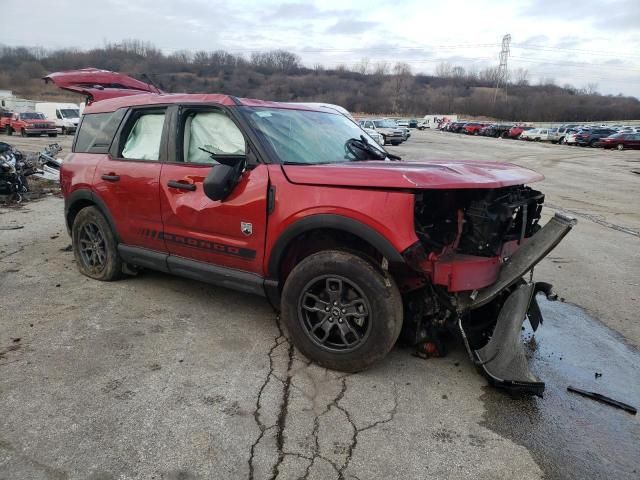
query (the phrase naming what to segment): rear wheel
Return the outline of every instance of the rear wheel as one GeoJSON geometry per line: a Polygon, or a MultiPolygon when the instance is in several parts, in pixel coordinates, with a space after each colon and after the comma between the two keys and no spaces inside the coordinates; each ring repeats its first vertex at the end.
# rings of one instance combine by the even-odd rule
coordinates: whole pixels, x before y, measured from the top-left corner
{"type": "Polygon", "coordinates": [[[365,259],[350,253],[332,250],[314,254],[304,259],[292,270],[284,286],[282,298],[282,320],[292,341],[301,353],[323,367],[348,372],[355,372],[365,369],[388,353],[396,342],[402,326],[403,309],[401,296],[395,282],[365,259]]]}
{"type": "Polygon", "coordinates": [[[122,261],[117,251],[117,243],[114,235],[104,215],[95,207],[86,207],[77,214],[72,227],[72,240],[75,259],[81,273],[91,278],[104,281],[115,280],[121,276],[122,268],[122,261]]]}
{"type": "Polygon", "coordinates": [[[621,142],[620,144],[618,144],[616,148],[618,148],[616,149],[620,151],[624,150],[624,146],[621,142]]]}

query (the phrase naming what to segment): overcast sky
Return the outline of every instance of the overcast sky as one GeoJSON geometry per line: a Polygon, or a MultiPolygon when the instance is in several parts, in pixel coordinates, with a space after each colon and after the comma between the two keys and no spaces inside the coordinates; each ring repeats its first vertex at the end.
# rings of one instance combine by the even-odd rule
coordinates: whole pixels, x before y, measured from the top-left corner
{"type": "Polygon", "coordinates": [[[407,0],[297,1],[291,2],[232,0],[0,0],[0,43],[11,45],[90,48],[128,38],[151,42],[168,53],[178,50],[224,50],[249,55],[251,51],[280,48],[297,52],[308,67],[318,62],[328,66],[355,64],[364,57],[372,61],[403,61],[410,64],[414,72],[432,73],[439,62],[446,61],[469,68],[481,68],[497,64],[502,36],[509,32],[512,36],[509,69],[524,68],[529,70],[532,83],[551,78],[560,85],[567,83],[580,87],[596,82],[601,93],[640,95],[640,0],[462,0],[455,1],[407,0]]]}

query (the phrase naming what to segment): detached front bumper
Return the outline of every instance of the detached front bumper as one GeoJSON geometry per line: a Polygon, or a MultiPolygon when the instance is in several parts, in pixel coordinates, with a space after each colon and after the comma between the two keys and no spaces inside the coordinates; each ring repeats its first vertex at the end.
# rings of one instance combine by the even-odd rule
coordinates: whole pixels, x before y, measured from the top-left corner
{"type": "Polygon", "coordinates": [[[542,320],[535,297],[536,291],[543,291],[549,295],[550,285],[527,283],[521,278],[528,272],[559,244],[577,222],[570,217],[557,213],[552,219],[524,245],[514,253],[501,269],[497,280],[488,287],[460,296],[457,307],[460,317],[494,300],[509,288],[511,292],[502,305],[492,334],[488,343],[481,348],[474,349],[469,346],[466,333],[461,319],[458,324],[471,358],[481,369],[492,384],[498,387],[539,395],[544,392],[545,384],[529,371],[528,364],[521,340],[522,325],[528,313],[534,331],[542,320]]]}

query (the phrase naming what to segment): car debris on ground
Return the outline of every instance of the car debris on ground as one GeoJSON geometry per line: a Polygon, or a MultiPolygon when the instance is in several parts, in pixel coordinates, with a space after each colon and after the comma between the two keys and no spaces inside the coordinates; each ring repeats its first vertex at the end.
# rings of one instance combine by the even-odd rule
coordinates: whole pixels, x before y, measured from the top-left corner
{"type": "Polygon", "coordinates": [[[595,392],[587,391],[572,386],[568,386],[567,389],[569,391],[580,395],[615,407],[626,411],[634,415],[637,413],[637,409],[635,407],[595,392]]]}
{"type": "Polygon", "coordinates": [[[5,142],[0,142],[0,201],[7,203],[19,203],[31,197],[32,190],[27,177],[31,176],[52,182],[59,183],[61,160],[55,157],[63,150],[57,143],[51,144],[36,154],[27,155],[5,142]]]}

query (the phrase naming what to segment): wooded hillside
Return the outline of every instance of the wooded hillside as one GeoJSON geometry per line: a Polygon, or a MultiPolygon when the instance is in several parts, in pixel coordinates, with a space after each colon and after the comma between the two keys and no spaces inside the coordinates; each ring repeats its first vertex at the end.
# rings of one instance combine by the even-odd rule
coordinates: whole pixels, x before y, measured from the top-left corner
{"type": "Polygon", "coordinates": [[[139,78],[145,73],[166,91],[198,93],[209,92],[280,101],[314,101],[340,104],[352,112],[383,113],[420,117],[427,113],[457,113],[461,115],[486,116],[513,121],[533,121],[560,122],[640,119],[640,101],[634,97],[599,95],[594,88],[583,90],[567,85],[531,85],[526,71],[520,70],[512,73],[506,96],[502,88],[493,107],[496,69],[468,72],[461,67],[445,64],[438,65],[435,75],[413,74],[407,64],[372,63],[364,60],[354,66],[325,69],[320,64],[308,69],[296,54],[281,50],[255,53],[245,57],[221,51],[178,52],[168,55],[153,46],[136,40],[130,40],[87,51],[74,49],[51,50],[21,47],[0,47],[0,89],[12,89],[17,96],[43,100],[76,98],[44,84],[41,77],[50,72],[91,66],[126,73],[139,78]]]}

